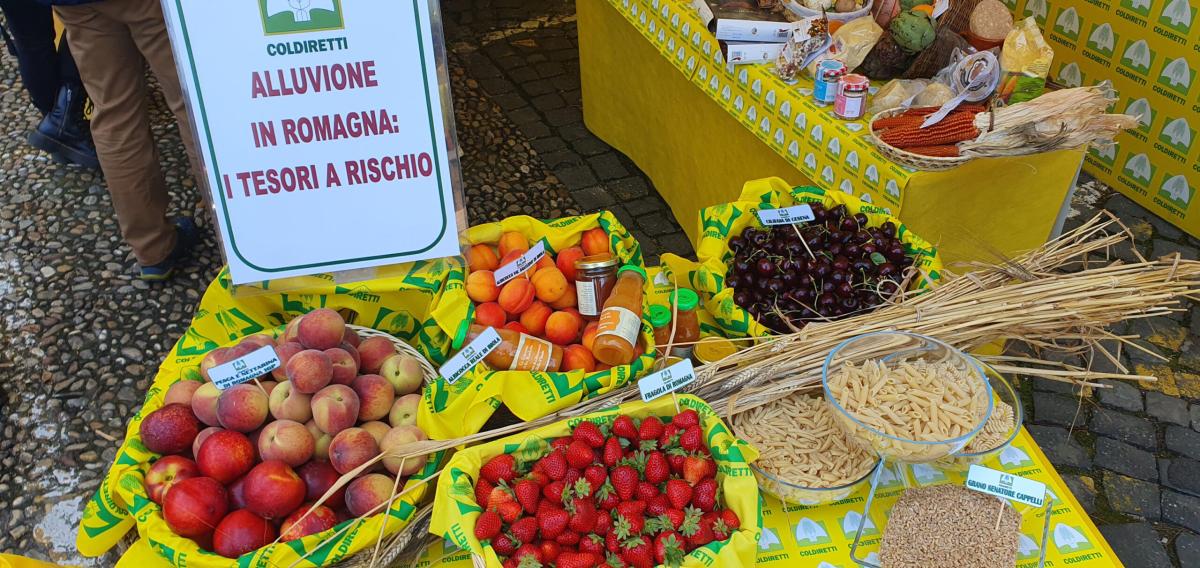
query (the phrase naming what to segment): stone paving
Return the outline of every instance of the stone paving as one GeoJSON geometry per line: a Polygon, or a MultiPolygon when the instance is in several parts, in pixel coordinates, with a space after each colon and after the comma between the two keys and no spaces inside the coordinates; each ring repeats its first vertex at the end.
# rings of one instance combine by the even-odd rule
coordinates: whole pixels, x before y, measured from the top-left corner
{"type": "MultiPolygon", "coordinates": [[[[210,233],[182,273],[164,285],[147,285],[129,277],[134,262],[119,239],[102,178],[96,173],[56,164],[22,143],[36,116],[21,90],[11,57],[0,57],[0,222],[0,373],[0,550],[62,562],[109,567],[116,559],[83,560],[73,551],[74,531],[84,501],[96,487],[124,434],[125,421],[137,408],[158,363],[187,324],[199,296],[222,262],[210,233]]],[[[610,208],[644,245],[650,263],[663,251],[691,256],[691,246],[651,184],[630,160],[589,133],[582,123],[573,3],[561,0],[462,0],[444,5],[445,27],[470,220],[476,223],[524,213],[546,218],[610,208]]],[[[1138,345],[1166,359],[1126,348],[1121,359],[1132,369],[1162,378],[1142,389],[1117,381],[1112,388],[1087,393],[1036,378],[1021,381],[1028,427],[1127,566],[1200,566],[1200,308],[1192,304],[1173,317],[1129,322],[1113,331],[1139,336],[1138,345]]],[[[1080,222],[1102,207],[1117,213],[1138,237],[1138,250],[1147,256],[1177,252],[1196,259],[1200,243],[1096,182],[1082,182],[1071,221],[1080,222]]],[[[155,128],[162,159],[180,211],[198,199],[174,128],[155,97],[155,128]]],[[[1112,370],[1112,364],[1097,358],[1095,367],[1112,370]]],[[[1133,258],[1128,249],[1116,256],[1133,258]]]]}

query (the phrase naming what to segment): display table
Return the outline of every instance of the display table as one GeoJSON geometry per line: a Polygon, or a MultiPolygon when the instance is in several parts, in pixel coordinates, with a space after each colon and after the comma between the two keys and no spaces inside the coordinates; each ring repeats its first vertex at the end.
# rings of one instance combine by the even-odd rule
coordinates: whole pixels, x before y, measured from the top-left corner
{"type": "MultiPolygon", "coordinates": [[[[786,506],[774,497],[763,494],[762,516],[763,530],[759,543],[757,566],[799,566],[853,568],[857,565],[850,559],[850,549],[865,503],[868,491],[865,487],[845,500],[821,507],[786,506]]],[[[1057,473],[1028,434],[1023,430],[1011,446],[983,465],[1044,482],[1055,499],[1046,540],[1046,566],[1076,566],[1092,568],[1122,565],[1057,473]]],[[[928,466],[916,465],[890,470],[882,475],[879,492],[867,525],[860,554],[877,564],[877,558],[869,555],[877,550],[886,521],[882,511],[889,510],[905,485],[922,486],[946,482],[947,474],[928,466]]],[[[1018,568],[1035,568],[1041,551],[1045,519],[1040,510],[1025,511],[1018,556],[1018,568]]],[[[417,566],[449,566],[466,568],[472,566],[470,555],[440,541],[429,548],[417,566]]]]}
{"type": "Polygon", "coordinates": [[[694,243],[701,229],[695,225],[700,208],[730,201],[745,180],[777,176],[795,185],[810,184],[851,193],[891,211],[939,250],[948,263],[1008,256],[1034,247],[1060,233],[1083,156],[1082,149],[1011,158],[979,160],[947,172],[915,172],[886,160],[867,139],[867,121],[840,121],[828,108],[811,103],[809,78],[791,86],[778,79],[767,65],[725,65],[716,41],[686,0],[584,0],[577,3],[581,70],[585,123],[592,132],[630,157],[650,178],[694,243]]]}

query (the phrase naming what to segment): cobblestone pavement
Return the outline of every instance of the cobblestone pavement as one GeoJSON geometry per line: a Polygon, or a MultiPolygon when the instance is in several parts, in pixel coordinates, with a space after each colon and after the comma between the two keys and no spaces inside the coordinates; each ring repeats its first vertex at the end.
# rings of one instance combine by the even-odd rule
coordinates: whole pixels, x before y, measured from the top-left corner
{"type": "MultiPolygon", "coordinates": [[[[149,286],[128,276],[134,262],[120,241],[101,177],[93,172],[58,165],[24,145],[23,136],[36,117],[19,86],[11,57],[0,57],[0,310],[0,467],[0,550],[65,562],[109,566],[113,558],[85,561],[74,552],[74,532],[83,503],[97,485],[124,434],[125,419],[137,409],[158,362],[185,327],[201,293],[221,263],[210,234],[184,272],[165,285],[149,286]]],[[[522,213],[546,218],[610,208],[640,239],[651,262],[663,251],[691,255],[690,245],[650,183],[628,159],[590,134],[582,124],[573,3],[561,0],[461,0],[444,5],[452,82],[471,222],[482,222],[522,213]]],[[[1095,394],[1036,379],[1021,382],[1029,429],[1128,566],[1200,566],[1200,307],[1192,305],[1173,317],[1132,322],[1114,331],[1140,336],[1139,345],[1166,358],[1162,361],[1140,350],[1125,350],[1122,360],[1131,367],[1163,379],[1140,390],[1122,382],[1095,394]]],[[[1139,252],[1150,256],[1174,252],[1196,259],[1200,243],[1095,182],[1082,184],[1073,221],[1083,220],[1102,207],[1115,211],[1137,236],[1139,252]]],[[[197,199],[174,127],[156,99],[155,123],[163,161],[180,205],[197,199]]]]}

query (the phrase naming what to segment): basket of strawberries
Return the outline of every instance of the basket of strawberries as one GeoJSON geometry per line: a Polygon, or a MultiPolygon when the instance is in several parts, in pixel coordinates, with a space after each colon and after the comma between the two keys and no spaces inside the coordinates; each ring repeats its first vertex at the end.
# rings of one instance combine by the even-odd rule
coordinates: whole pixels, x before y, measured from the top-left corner
{"type": "Polygon", "coordinates": [[[750,445],[734,437],[705,402],[691,395],[627,404],[460,451],[450,461],[439,481],[430,530],[471,551],[476,564],[492,567],[543,566],[720,566],[750,565],[754,561],[758,530],[758,485],[747,464],[758,455],[750,445]]]}

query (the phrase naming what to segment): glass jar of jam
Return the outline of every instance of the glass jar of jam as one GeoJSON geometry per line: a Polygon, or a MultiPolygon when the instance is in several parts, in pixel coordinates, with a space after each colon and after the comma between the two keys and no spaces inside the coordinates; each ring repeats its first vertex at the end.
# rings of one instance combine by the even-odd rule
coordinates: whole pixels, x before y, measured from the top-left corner
{"type": "Polygon", "coordinates": [[[671,310],[665,306],[659,305],[652,305],[648,310],[649,317],[653,330],[658,356],[662,357],[665,353],[666,346],[670,343],[671,333],[671,310]]]}
{"type": "Polygon", "coordinates": [[[576,273],[575,284],[577,299],[577,305],[580,315],[589,320],[598,319],[601,310],[616,284],[617,272],[619,261],[615,256],[605,253],[583,257],[575,262],[576,273]]]}
{"type": "Polygon", "coordinates": [[[682,344],[673,347],[670,355],[681,358],[690,358],[695,344],[700,338],[700,332],[698,316],[696,310],[698,303],[698,296],[693,290],[681,288],[670,294],[669,299],[676,311],[675,334],[673,342],[682,344]]]}

